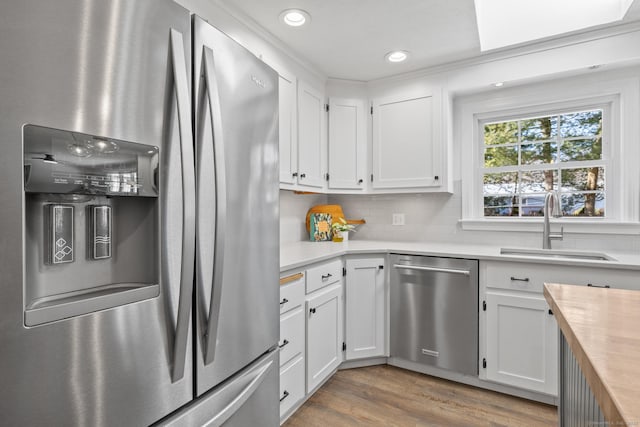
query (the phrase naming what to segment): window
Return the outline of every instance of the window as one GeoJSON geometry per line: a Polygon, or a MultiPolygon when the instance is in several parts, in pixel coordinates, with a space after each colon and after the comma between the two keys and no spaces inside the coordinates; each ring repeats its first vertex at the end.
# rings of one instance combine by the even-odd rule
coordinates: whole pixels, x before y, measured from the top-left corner
{"type": "Polygon", "coordinates": [[[454,140],[459,144],[462,216],[460,224],[463,230],[522,231],[540,232],[544,195],[548,189],[557,190],[561,196],[563,216],[552,221],[563,226],[566,233],[595,233],[634,234],[640,231],[640,82],[636,70],[622,73],[602,73],[547,81],[503,89],[460,96],[454,102],[454,140]]]}
{"type": "Polygon", "coordinates": [[[605,217],[606,199],[605,176],[608,167],[605,155],[607,142],[603,137],[603,124],[605,107],[579,111],[571,111],[505,120],[483,122],[483,166],[479,169],[482,175],[484,208],[484,217],[511,217],[542,216],[545,192],[556,189],[561,196],[563,216],[605,217]]]}

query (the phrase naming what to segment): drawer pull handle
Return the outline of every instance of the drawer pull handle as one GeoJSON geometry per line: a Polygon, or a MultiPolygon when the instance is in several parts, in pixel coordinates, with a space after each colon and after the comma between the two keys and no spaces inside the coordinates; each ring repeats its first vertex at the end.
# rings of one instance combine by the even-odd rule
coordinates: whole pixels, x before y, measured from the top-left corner
{"type": "Polygon", "coordinates": [[[289,341],[285,339],[286,340],[284,340],[282,345],[279,345],[280,350],[281,349],[287,345],[288,343],[289,345],[289,341]]]}
{"type": "Polygon", "coordinates": [[[289,392],[285,390],[282,397],[280,398],[280,402],[281,402],[286,398],[288,397],[290,393],[289,392]]]}
{"type": "Polygon", "coordinates": [[[610,288],[610,285],[594,285],[590,283],[586,285],[589,287],[602,288],[610,288]]]}
{"type": "Polygon", "coordinates": [[[297,273],[292,275],[281,278],[280,279],[280,285],[284,285],[291,282],[295,281],[304,277],[303,273],[297,273]]]}
{"type": "Polygon", "coordinates": [[[519,278],[512,276],[511,276],[510,280],[513,281],[529,282],[531,280],[527,277],[523,278],[519,278]]]}
{"type": "Polygon", "coordinates": [[[289,302],[289,300],[285,298],[283,298],[281,302],[278,304],[282,305],[285,304],[289,302]]]}
{"type": "Polygon", "coordinates": [[[322,275],[321,278],[323,281],[328,279],[333,276],[332,275],[331,273],[327,273],[326,275],[322,275]]]}
{"type": "Polygon", "coordinates": [[[310,308],[310,314],[315,314],[316,312],[316,308],[310,308]]]}

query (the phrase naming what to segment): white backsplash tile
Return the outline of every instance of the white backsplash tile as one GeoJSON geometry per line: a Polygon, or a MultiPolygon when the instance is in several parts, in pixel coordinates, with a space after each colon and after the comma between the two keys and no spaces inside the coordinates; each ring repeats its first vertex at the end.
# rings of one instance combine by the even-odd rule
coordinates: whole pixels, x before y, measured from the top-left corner
{"type": "Polygon", "coordinates": [[[314,205],[327,203],[327,195],[321,194],[296,194],[292,191],[284,190],[280,190],[280,242],[284,243],[301,241],[309,239],[306,229],[305,221],[307,211],[314,205]]]}

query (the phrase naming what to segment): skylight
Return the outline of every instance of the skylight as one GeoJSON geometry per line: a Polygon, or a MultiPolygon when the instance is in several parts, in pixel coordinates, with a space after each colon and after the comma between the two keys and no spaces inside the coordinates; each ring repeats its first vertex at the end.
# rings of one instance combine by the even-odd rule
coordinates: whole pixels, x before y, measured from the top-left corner
{"type": "Polygon", "coordinates": [[[621,20],[624,16],[634,0],[474,0],[481,47],[482,51],[494,49],[535,40],[621,20]]]}

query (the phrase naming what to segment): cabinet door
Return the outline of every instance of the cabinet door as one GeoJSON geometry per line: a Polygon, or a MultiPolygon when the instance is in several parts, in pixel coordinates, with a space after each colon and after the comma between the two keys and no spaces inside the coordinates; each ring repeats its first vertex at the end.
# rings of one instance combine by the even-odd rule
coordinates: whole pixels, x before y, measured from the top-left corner
{"type": "Polygon", "coordinates": [[[366,172],[366,147],[365,104],[363,100],[345,99],[330,99],[329,106],[329,137],[328,142],[329,150],[328,162],[329,178],[328,185],[330,189],[364,189],[366,172]]]}
{"type": "Polygon", "coordinates": [[[440,96],[427,95],[413,97],[391,98],[374,101],[373,110],[373,180],[372,185],[374,189],[391,188],[431,187],[440,185],[440,174],[437,170],[446,165],[441,165],[440,148],[440,96]]]}
{"type": "Polygon", "coordinates": [[[322,188],[324,184],[325,144],[326,137],[325,132],[325,121],[324,96],[318,91],[303,82],[298,82],[298,185],[322,188]]]}
{"type": "Polygon", "coordinates": [[[307,369],[306,373],[308,393],[321,383],[327,376],[336,369],[341,362],[342,356],[342,316],[341,312],[342,302],[341,294],[342,292],[341,283],[327,288],[321,291],[317,291],[317,295],[311,297],[306,301],[307,325],[307,349],[306,353],[307,369]]]}
{"type": "Polygon", "coordinates": [[[347,260],[346,293],[345,325],[346,329],[346,360],[368,357],[384,356],[385,295],[384,282],[384,258],[372,258],[370,259],[361,259],[347,260]]]}
{"type": "Polygon", "coordinates": [[[296,78],[281,75],[279,78],[279,153],[280,175],[280,182],[287,184],[295,184],[297,173],[297,145],[296,122],[296,78]]]}
{"type": "Polygon", "coordinates": [[[555,320],[549,312],[549,307],[542,296],[524,294],[520,296],[487,292],[486,297],[486,375],[489,380],[548,394],[557,395],[557,328],[555,320]]]}

